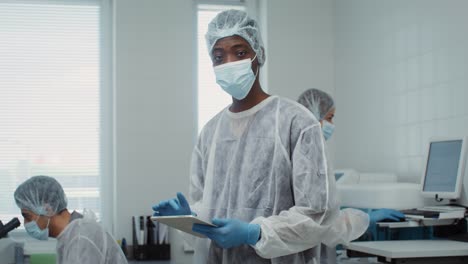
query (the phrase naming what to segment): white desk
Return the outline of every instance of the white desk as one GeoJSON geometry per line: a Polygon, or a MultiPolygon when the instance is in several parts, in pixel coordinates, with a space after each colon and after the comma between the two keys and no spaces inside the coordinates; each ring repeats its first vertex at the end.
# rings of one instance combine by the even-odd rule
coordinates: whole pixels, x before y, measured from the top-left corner
{"type": "Polygon", "coordinates": [[[451,225],[457,222],[459,220],[457,219],[437,219],[425,218],[423,219],[406,219],[406,221],[402,222],[379,222],[376,224],[380,227],[385,227],[393,229],[394,228],[406,228],[410,227],[437,226],[442,226],[451,225]]]}
{"type": "Polygon", "coordinates": [[[381,241],[359,242],[352,242],[347,246],[347,250],[358,252],[360,252],[379,257],[379,261],[384,261],[390,263],[468,263],[468,243],[448,240],[404,240],[402,241],[381,241]]]}

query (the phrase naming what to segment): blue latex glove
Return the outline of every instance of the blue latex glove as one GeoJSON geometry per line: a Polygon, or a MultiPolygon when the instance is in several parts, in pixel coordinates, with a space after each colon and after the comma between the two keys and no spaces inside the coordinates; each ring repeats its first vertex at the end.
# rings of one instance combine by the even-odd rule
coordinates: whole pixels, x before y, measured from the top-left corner
{"type": "Polygon", "coordinates": [[[221,247],[226,249],[229,248],[239,246],[244,244],[255,245],[258,241],[260,237],[260,225],[256,224],[251,224],[235,219],[213,219],[212,223],[218,227],[213,227],[205,225],[198,224],[194,224],[192,230],[196,232],[200,233],[206,236],[212,240],[221,247]]]}
{"type": "Polygon", "coordinates": [[[405,215],[402,213],[398,211],[390,209],[379,209],[373,211],[369,213],[370,223],[371,225],[375,225],[378,222],[385,221],[383,220],[390,221],[394,221],[396,222],[402,220],[400,219],[405,219],[405,215]]]}
{"type": "Polygon", "coordinates": [[[162,201],[158,204],[153,206],[152,209],[155,211],[153,215],[156,216],[165,216],[184,215],[188,215],[192,214],[190,207],[186,199],[182,193],[178,192],[177,194],[177,198],[162,201]]]}

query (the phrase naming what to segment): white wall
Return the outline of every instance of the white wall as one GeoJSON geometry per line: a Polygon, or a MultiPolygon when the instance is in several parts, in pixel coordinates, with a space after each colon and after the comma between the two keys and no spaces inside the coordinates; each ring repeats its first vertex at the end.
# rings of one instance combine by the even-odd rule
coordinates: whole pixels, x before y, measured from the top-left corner
{"type": "Polygon", "coordinates": [[[289,1],[279,0],[264,0],[262,7],[267,9],[265,13],[267,25],[266,40],[267,46],[266,55],[268,83],[267,89],[270,93],[288,97],[294,100],[305,90],[311,88],[318,88],[328,92],[334,94],[333,16],[333,1],[327,0],[293,0],[289,1]]]}
{"type": "MultiPolygon", "coordinates": [[[[115,219],[117,240],[125,236],[131,245],[131,215],[152,214],[151,207],[155,202],[175,196],[177,191],[188,192],[188,175],[195,127],[194,73],[195,57],[193,15],[192,1],[174,0],[157,1],[149,0],[117,0],[115,12],[116,40],[116,193],[115,203],[116,207],[115,219]]],[[[173,263],[190,263],[189,259],[182,252],[180,240],[174,239],[172,250],[173,263]]]]}
{"type": "Polygon", "coordinates": [[[335,0],[336,84],[337,112],[336,118],[337,130],[335,137],[337,149],[335,167],[346,168],[351,167],[363,171],[381,171],[396,172],[402,177],[410,181],[418,181],[422,172],[424,155],[427,140],[432,136],[445,136],[468,135],[468,107],[466,103],[468,96],[468,33],[467,1],[461,0],[440,1],[436,0],[410,0],[386,1],[364,0],[335,0]]]}

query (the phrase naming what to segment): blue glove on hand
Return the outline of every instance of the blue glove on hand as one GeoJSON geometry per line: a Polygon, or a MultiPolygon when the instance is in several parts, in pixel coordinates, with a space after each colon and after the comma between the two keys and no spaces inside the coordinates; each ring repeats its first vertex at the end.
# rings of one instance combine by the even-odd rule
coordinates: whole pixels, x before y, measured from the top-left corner
{"type": "Polygon", "coordinates": [[[244,244],[255,245],[258,241],[260,237],[260,225],[256,224],[251,224],[235,219],[213,219],[212,223],[218,227],[213,227],[205,225],[198,224],[194,224],[192,230],[196,232],[200,233],[206,236],[212,240],[221,247],[225,249],[242,245],[244,244]]]}
{"type": "Polygon", "coordinates": [[[165,216],[184,215],[188,215],[192,214],[190,207],[186,199],[182,193],[178,192],[177,194],[177,198],[172,199],[163,201],[156,205],[151,208],[155,211],[153,215],[156,216],[165,216]]]}
{"type": "Polygon", "coordinates": [[[373,225],[384,220],[396,221],[400,221],[400,220],[405,218],[404,214],[398,211],[390,209],[379,209],[373,211],[369,213],[370,224],[373,225]]]}

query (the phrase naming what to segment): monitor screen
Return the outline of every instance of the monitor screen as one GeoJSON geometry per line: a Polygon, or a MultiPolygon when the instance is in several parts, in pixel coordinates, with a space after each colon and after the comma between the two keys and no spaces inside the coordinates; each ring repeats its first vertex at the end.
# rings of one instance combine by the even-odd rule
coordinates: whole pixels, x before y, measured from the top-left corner
{"type": "Polygon", "coordinates": [[[462,147],[462,140],[450,140],[448,141],[430,142],[430,146],[423,189],[424,192],[456,192],[457,177],[462,147]]]}

